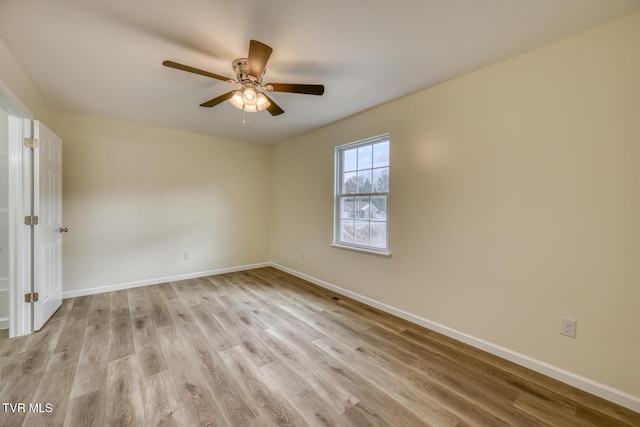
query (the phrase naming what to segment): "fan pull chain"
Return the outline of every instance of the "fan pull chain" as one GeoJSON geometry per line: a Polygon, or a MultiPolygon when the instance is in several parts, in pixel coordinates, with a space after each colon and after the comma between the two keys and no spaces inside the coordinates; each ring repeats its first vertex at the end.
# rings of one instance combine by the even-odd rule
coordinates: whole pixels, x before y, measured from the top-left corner
{"type": "Polygon", "coordinates": [[[247,116],[247,112],[243,110],[243,124],[247,125],[250,129],[252,127],[251,118],[251,114],[248,114],[247,116]]]}

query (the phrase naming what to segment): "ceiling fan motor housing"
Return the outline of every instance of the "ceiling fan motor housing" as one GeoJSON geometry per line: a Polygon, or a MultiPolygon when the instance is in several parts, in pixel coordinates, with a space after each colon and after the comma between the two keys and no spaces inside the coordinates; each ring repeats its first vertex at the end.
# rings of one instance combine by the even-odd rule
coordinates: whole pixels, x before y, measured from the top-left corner
{"type": "Polygon", "coordinates": [[[263,69],[261,76],[253,76],[248,73],[248,58],[239,58],[233,61],[233,69],[236,75],[237,81],[240,83],[251,82],[260,84],[266,68],[263,69]]]}

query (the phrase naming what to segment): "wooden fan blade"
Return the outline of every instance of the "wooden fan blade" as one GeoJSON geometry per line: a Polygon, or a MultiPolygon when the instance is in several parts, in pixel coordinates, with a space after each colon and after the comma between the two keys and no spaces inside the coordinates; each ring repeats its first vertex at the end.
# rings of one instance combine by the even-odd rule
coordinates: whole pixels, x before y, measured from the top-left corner
{"type": "Polygon", "coordinates": [[[266,108],[269,113],[273,116],[276,116],[284,113],[284,110],[279,106],[268,96],[263,92],[264,95],[270,103],[269,107],[266,108]]]}
{"type": "Polygon", "coordinates": [[[234,92],[235,91],[231,91],[210,100],[199,105],[202,107],[212,107],[217,105],[231,98],[234,92]]]}
{"type": "Polygon", "coordinates": [[[305,94],[314,95],[323,95],[324,91],[324,85],[306,84],[299,84],[277,83],[269,83],[264,86],[271,90],[277,92],[284,92],[305,94]]]}
{"type": "Polygon", "coordinates": [[[232,81],[232,79],[216,74],[203,70],[192,67],[169,60],[163,61],[163,65],[168,67],[201,75],[224,81],[232,81]]]}
{"type": "Polygon", "coordinates": [[[248,57],[248,74],[260,79],[273,50],[271,47],[256,40],[250,40],[250,43],[248,57]]]}

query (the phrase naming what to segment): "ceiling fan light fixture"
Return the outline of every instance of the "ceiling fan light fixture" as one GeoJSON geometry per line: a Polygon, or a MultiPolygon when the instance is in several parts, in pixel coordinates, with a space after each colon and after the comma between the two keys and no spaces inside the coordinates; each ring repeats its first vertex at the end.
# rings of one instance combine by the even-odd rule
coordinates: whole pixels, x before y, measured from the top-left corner
{"type": "Polygon", "coordinates": [[[267,97],[262,93],[250,87],[246,87],[239,90],[234,91],[229,101],[235,108],[248,112],[255,112],[263,110],[269,107],[270,103],[267,97]]]}

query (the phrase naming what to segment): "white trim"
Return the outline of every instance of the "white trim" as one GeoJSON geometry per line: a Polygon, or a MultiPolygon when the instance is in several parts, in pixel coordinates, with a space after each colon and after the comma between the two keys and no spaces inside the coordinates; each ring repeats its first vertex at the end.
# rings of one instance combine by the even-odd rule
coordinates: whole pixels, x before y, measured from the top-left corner
{"type": "Polygon", "coordinates": [[[439,323],[431,321],[378,301],[362,295],[289,268],[272,262],[270,266],[303,279],[322,287],[328,289],[416,324],[432,330],[490,353],[587,392],[640,413],[640,397],[633,395],[541,361],[454,329],[448,327],[439,323]]]}
{"type": "Polygon", "coordinates": [[[9,318],[7,317],[2,317],[4,318],[0,318],[0,330],[4,330],[9,328],[9,318]]]}
{"type": "Polygon", "coordinates": [[[23,175],[24,171],[23,156],[23,137],[31,135],[25,135],[25,121],[30,121],[32,114],[28,109],[4,82],[0,80],[0,106],[9,116],[8,154],[9,176],[9,303],[9,337],[15,337],[31,333],[30,311],[21,298],[24,293],[28,292],[30,264],[30,252],[28,236],[23,220],[25,205],[23,175]]]}
{"type": "Polygon", "coordinates": [[[391,256],[391,252],[384,250],[375,250],[363,247],[353,245],[349,245],[335,242],[330,245],[333,247],[360,252],[389,257],[391,256]]]}
{"type": "MultiPolygon", "coordinates": [[[[390,148],[391,136],[388,132],[383,134],[353,142],[340,145],[334,148],[334,219],[333,242],[332,246],[355,250],[368,253],[374,253],[382,255],[389,256],[389,208],[388,204],[389,192],[389,187],[386,192],[350,193],[342,193],[342,189],[344,168],[344,150],[370,145],[371,147],[375,144],[387,141],[390,148]],[[386,217],[384,222],[386,230],[386,248],[378,248],[368,245],[360,245],[342,241],[340,237],[342,224],[342,199],[353,197],[371,197],[374,196],[385,196],[387,199],[387,210],[386,217]]],[[[390,151],[389,154],[389,162],[386,167],[390,172],[390,151]]],[[[383,168],[381,167],[373,168],[373,162],[371,170],[383,168]]],[[[356,172],[361,171],[357,167],[356,172]]],[[[371,224],[371,218],[369,218],[369,224],[371,224]]]]}
{"type": "Polygon", "coordinates": [[[27,108],[2,80],[0,80],[0,108],[4,110],[8,115],[13,116],[24,118],[32,118],[32,115],[28,108],[27,108]]]}
{"type": "Polygon", "coordinates": [[[9,244],[10,248],[9,261],[10,265],[9,269],[10,283],[9,291],[10,305],[10,317],[9,328],[10,338],[31,333],[31,312],[30,307],[24,303],[23,295],[30,291],[31,262],[30,243],[30,228],[24,225],[25,212],[29,204],[26,194],[29,190],[24,179],[27,172],[25,169],[23,141],[25,134],[25,121],[30,120],[13,116],[9,116],[9,218],[9,244]]]}
{"type": "Polygon", "coordinates": [[[103,293],[152,285],[176,281],[203,277],[241,271],[271,266],[272,264],[268,262],[239,266],[218,269],[163,277],[143,280],[118,284],[108,285],[80,290],[63,292],[62,297],[65,299],[76,297],[103,293]]]}

